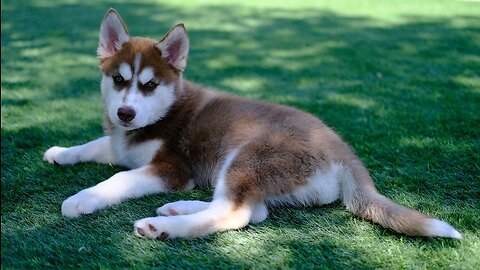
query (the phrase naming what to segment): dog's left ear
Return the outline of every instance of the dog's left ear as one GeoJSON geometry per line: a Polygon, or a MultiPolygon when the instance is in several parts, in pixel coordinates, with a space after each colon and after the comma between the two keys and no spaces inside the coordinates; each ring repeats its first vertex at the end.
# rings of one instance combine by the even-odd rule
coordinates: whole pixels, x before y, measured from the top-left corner
{"type": "Polygon", "coordinates": [[[186,66],[189,47],[189,42],[185,27],[182,22],[171,29],[155,46],[161,52],[161,56],[171,65],[175,68],[183,72],[186,66]]]}
{"type": "Polygon", "coordinates": [[[104,58],[112,56],[116,52],[122,47],[122,45],[130,40],[129,34],[127,29],[123,21],[117,11],[111,8],[106,14],[101,24],[99,38],[99,43],[97,51],[98,58],[104,58]]]}

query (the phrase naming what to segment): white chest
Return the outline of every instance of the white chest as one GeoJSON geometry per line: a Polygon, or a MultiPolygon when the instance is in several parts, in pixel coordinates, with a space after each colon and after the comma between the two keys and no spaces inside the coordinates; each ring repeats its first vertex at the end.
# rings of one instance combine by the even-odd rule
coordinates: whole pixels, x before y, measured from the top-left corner
{"type": "Polygon", "coordinates": [[[118,164],[131,168],[137,168],[146,165],[151,162],[151,161],[155,155],[160,149],[162,145],[162,140],[158,139],[154,139],[146,141],[141,143],[129,144],[122,133],[118,134],[111,135],[111,140],[113,151],[116,157],[118,164]]]}

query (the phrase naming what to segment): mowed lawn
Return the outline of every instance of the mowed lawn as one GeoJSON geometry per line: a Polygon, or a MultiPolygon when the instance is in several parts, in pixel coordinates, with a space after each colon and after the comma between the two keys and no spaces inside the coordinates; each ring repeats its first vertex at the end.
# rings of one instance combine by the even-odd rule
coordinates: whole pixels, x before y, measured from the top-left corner
{"type": "Polygon", "coordinates": [[[39,0],[1,1],[1,269],[71,268],[94,269],[127,268],[211,269],[215,268],[244,269],[380,268],[387,269],[480,269],[480,3],[467,1],[237,1],[117,1],[71,0],[55,1],[39,0]],[[215,234],[199,239],[172,240],[163,242],[134,237],[132,224],[135,220],[155,214],[155,209],[168,202],[188,199],[211,200],[212,190],[196,190],[171,194],[154,195],[126,202],[90,215],[72,219],[61,217],[60,206],[66,198],[124,169],[117,167],[90,163],[64,167],[51,165],[42,161],[43,152],[53,145],[70,146],[84,143],[102,135],[102,104],[99,87],[100,76],[96,55],[99,25],[108,7],[115,7],[126,21],[131,34],[160,38],[172,25],[184,21],[189,32],[191,47],[186,78],[237,95],[296,107],[318,116],[337,131],[352,146],[369,169],[380,192],[399,203],[445,220],[465,235],[463,240],[433,239],[400,235],[354,216],[345,210],[341,203],[304,209],[274,208],[265,222],[238,230],[215,234]]]}

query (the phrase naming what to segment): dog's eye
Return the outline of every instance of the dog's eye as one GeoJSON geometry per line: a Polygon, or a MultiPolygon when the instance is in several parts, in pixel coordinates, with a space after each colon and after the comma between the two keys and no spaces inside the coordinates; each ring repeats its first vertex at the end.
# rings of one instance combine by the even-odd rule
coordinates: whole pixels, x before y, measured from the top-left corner
{"type": "Polygon", "coordinates": [[[149,81],[145,84],[143,85],[147,88],[151,90],[152,90],[158,86],[158,83],[155,82],[151,80],[149,81]]]}
{"type": "Polygon", "coordinates": [[[114,82],[117,83],[122,83],[126,80],[119,74],[116,74],[112,76],[114,82]]]}

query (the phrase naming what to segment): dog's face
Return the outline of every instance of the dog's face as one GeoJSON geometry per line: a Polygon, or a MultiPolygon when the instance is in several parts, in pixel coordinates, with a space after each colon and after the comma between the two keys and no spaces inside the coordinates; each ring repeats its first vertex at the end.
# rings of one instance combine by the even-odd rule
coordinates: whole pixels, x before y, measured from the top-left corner
{"type": "Polygon", "coordinates": [[[108,116],[114,125],[126,130],[131,130],[143,127],[153,123],[165,116],[177,97],[183,71],[186,65],[189,43],[183,24],[179,24],[171,29],[162,40],[158,41],[145,38],[130,38],[124,23],[116,11],[111,8],[106,15],[101,25],[99,45],[97,51],[102,72],[101,88],[108,116]]]}

